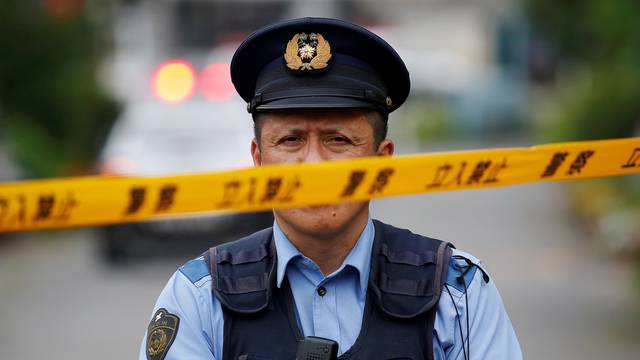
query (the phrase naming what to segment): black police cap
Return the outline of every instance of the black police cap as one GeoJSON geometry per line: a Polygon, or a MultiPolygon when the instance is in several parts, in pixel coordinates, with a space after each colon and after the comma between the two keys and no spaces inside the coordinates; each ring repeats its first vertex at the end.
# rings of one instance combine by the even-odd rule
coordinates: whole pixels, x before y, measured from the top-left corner
{"type": "Polygon", "coordinates": [[[394,49],[380,37],[360,26],[341,20],[325,18],[302,18],[279,22],[260,29],[248,36],[235,52],[231,64],[231,79],[238,93],[247,102],[249,113],[288,109],[349,108],[374,109],[385,115],[398,108],[408,97],[410,86],[409,74],[403,61],[394,49]]]}

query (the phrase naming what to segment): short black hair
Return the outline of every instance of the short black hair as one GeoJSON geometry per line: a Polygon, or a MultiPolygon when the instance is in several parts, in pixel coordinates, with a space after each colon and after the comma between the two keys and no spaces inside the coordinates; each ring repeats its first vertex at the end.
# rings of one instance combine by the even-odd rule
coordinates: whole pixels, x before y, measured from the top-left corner
{"type": "MultiPolygon", "coordinates": [[[[381,112],[373,110],[365,111],[365,115],[370,122],[373,128],[374,142],[374,147],[377,148],[382,141],[387,138],[388,128],[388,119],[387,115],[381,113],[381,112]]],[[[254,136],[259,146],[260,144],[262,126],[262,122],[266,113],[262,112],[253,112],[252,114],[254,125],[254,136]]]]}

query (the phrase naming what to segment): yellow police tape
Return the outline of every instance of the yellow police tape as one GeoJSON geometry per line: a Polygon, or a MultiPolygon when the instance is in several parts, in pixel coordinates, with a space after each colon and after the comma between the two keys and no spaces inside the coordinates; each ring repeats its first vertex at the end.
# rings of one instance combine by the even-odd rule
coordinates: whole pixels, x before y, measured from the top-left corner
{"type": "Polygon", "coordinates": [[[212,173],[157,177],[89,177],[30,181],[0,184],[0,232],[4,232],[130,222],[181,214],[189,214],[218,210],[251,211],[275,208],[344,202],[396,195],[492,187],[547,180],[564,180],[640,173],[640,137],[626,139],[562,143],[530,147],[437,153],[390,157],[378,157],[307,164],[279,165],[212,173]]]}

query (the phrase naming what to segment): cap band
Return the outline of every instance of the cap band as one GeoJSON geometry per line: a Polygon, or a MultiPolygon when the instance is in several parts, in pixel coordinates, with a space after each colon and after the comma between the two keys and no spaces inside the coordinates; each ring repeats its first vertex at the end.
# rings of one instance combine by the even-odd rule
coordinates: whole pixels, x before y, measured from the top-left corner
{"type": "Polygon", "coordinates": [[[386,100],[386,96],[369,89],[347,89],[325,88],[307,88],[305,89],[297,89],[285,90],[261,93],[257,93],[252,100],[248,109],[250,113],[254,111],[259,106],[273,101],[290,99],[295,98],[314,97],[332,97],[351,98],[365,101],[377,106],[386,114],[386,109],[380,104],[384,104],[386,100]]]}

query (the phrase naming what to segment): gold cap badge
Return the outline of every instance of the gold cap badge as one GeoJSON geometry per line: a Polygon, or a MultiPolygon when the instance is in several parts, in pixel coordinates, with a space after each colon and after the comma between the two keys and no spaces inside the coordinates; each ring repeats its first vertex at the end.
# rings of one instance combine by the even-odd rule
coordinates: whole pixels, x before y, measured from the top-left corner
{"type": "Polygon", "coordinates": [[[286,50],[284,57],[287,67],[292,70],[300,71],[317,70],[327,68],[328,62],[332,57],[330,44],[324,38],[321,34],[315,33],[297,33],[287,44],[286,50]]]}

